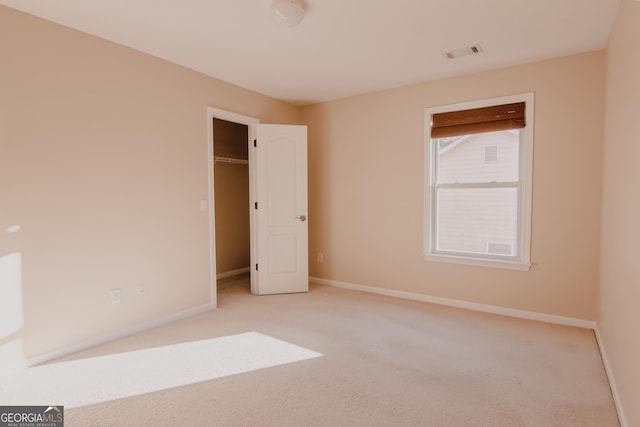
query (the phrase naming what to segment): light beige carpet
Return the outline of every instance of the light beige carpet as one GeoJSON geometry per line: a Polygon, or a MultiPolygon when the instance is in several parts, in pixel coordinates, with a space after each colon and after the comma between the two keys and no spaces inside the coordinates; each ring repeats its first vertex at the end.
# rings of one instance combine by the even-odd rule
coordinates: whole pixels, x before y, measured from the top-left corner
{"type": "Polygon", "coordinates": [[[311,285],[310,293],[261,297],[249,295],[247,278],[223,282],[219,296],[219,309],[73,355],[63,361],[82,360],[134,351],[254,332],[317,353],[321,356],[66,410],[66,426],[537,426],[619,426],[618,420],[593,331],[515,319],[328,287],[311,285]]]}

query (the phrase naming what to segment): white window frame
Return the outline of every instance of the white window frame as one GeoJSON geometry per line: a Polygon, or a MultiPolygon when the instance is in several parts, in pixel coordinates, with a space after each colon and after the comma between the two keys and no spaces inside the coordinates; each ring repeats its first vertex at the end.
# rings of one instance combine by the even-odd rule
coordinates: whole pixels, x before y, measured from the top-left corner
{"type": "MultiPolygon", "coordinates": [[[[529,93],[520,94],[455,104],[425,108],[425,140],[424,144],[425,162],[425,172],[424,181],[425,185],[424,246],[424,259],[428,261],[445,262],[481,266],[522,270],[526,271],[530,268],[532,183],[534,128],[534,93],[529,93]],[[519,167],[518,193],[519,197],[518,208],[518,229],[517,256],[508,257],[483,254],[457,253],[449,251],[436,251],[435,238],[436,217],[435,213],[436,167],[436,143],[431,137],[431,126],[433,114],[513,103],[525,102],[525,116],[526,126],[520,130],[519,167]]],[[[494,185],[501,186],[500,182],[494,185]]]]}

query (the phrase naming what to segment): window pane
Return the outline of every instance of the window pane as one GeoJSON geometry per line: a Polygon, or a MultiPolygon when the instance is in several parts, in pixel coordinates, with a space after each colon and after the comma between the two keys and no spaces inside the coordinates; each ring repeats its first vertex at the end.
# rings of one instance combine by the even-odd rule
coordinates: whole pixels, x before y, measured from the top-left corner
{"type": "Polygon", "coordinates": [[[445,183],[500,182],[515,182],[519,180],[519,130],[502,131],[474,134],[438,139],[437,144],[438,157],[437,180],[439,184],[445,183]]]}
{"type": "Polygon", "coordinates": [[[437,236],[436,249],[440,251],[451,251],[482,254],[513,256],[517,255],[517,228],[518,206],[518,188],[483,188],[481,189],[439,189],[437,193],[437,203],[438,207],[437,218],[437,236]]]}

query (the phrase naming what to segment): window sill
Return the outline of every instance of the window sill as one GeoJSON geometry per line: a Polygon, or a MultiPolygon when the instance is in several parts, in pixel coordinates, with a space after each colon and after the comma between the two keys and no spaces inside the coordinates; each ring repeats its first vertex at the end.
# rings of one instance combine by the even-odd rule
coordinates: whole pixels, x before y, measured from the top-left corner
{"type": "Polygon", "coordinates": [[[532,264],[518,261],[508,261],[496,260],[482,259],[470,257],[448,255],[432,254],[424,254],[424,260],[427,261],[460,264],[475,266],[516,270],[523,271],[529,271],[532,264]]]}

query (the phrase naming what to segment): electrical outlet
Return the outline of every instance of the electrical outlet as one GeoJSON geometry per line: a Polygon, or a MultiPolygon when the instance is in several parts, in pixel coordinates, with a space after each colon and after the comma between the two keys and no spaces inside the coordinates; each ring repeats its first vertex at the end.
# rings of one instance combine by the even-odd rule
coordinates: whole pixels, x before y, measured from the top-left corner
{"type": "Polygon", "coordinates": [[[322,252],[318,252],[317,255],[316,259],[318,263],[323,263],[324,259],[323,253],[322,252]]]}
{"type": "Polygon", "coordinates": [[[118,288],[111,290],[111,303],[114,304],[120,304],[121,300],[121,290],[118,288]]]}
{"type": "Polygon", "coordinates": [[[146,290],[144,286],[140,285],[135,287],[135,294],[140,297],[142,297],[146,295],[146,290]]]}

